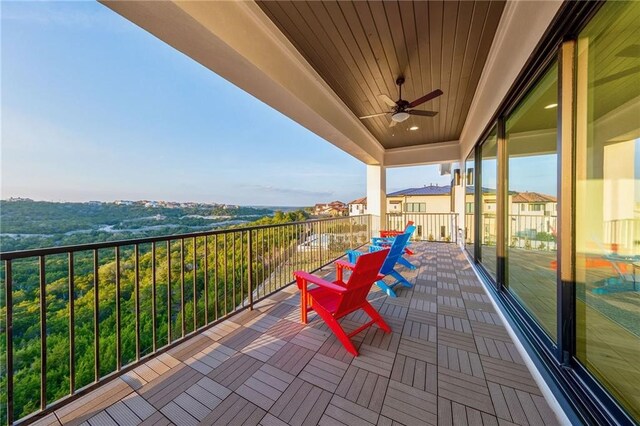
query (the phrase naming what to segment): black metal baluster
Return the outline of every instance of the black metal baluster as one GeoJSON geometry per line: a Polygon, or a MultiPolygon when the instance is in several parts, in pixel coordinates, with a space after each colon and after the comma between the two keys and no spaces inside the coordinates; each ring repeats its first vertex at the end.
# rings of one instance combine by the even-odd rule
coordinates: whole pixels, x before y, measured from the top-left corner
{"type": "Polygon", "coordinates": [[[196,244],[197,246],[196,236],[193,239],[193,266],[192,270],[193,276],[193,331],[196,331],[198,327],[197,326],[197,251],[196,244]]]}
{"type": "Polygon", "coordinates": [[[186,328],[185,295],[185,257],[184,242],[184,238],[181,238],[180,241],[180,284],[181,322],[181,337],[184,337],[186,333],[186,328]]]}
{"type": "Polygon", "coordinates": [[[167,300],[168,332],[168,340],[167,344],[171,344],[172,340],[172,294],[171,271],[171,242],[169,239],[167,242],[167,300]]]}
{"type": "Polygon", "coordinates": [[[157,287],[156,264],[156,243],[152,241],[152,258],[151,262],[152,276],[152,303],[151,307],[152,311],[152,349],[155,354],[157,347],[157,322],[156,318],[157,312],[157,287]]]}
{"type": "Polygon", "coordinates": [[[121,370],[122,362],[121,327],[121,288],[120,284],[121,279],[120,274],[120,247],[116,245],[115,250],[115,263],[116,269],[115,273],[116,287],[115,289],[116,315],[116,370],[119,371],[121,370]]]}
{"type": "Polygon", "coordinates": [[[241,295],[240,293],[241,306],[243,307],[245,306],[244,289],[244,274],[245,270],[244,259],[244,238],[245,232],[240,230],[240,248],[239,252],[240,256],[240,289],[241,295]]]}
{"type": "Polygon", "coordinates": [[[74,257],[73,252],[68,252],[68,273],[69,313],[69,362],[70,384],[69,382],[70,390],[70,395],[75,393],[76,374],[75,363],[75,298],[74,265],[74,257]]]}
{"type": "Polygon", "coordinates": [[[40,335],[41,339],[40,356],[40,377],[41,381],[40,392],[40,409],[45,410],[47,403],[47,379],[46,375],[47,371],[47,349],[46,345],[47,337],[46,312],[46,281],[45,258],[44,256],[39,256],[39,269],[40,313],[40,335]]]}
{"type": "Polygon", "coordinates": [[[100,377],[100,358],[99,335],[99,267],[98,250],[94,249],[93,252],[93,270],[94,278],[93,282],[94,288],[94,356],[94,376],[95,382],[98,382],[100,377]]]}
{"type": "Polygon", "coordinates": [[[247,259],[248,265],[248,283],[247,281],[248,289],[248,299],[249,309],[253,311],[253,290],[252,267],[253,262],[252,245],[252,232],[250,229],[248,232],[248,242],[247,255],[248,261],[247,259]]]}
{"type": "MultiPolygon", "coordinates": [[[[264,297],[265,293],[265,272],[266,260],[264,256],[264,229],[260,229],[261,239],[260,237],[261,247],[261,257],[262,261],[261,274],[261,278],[260,287],[262,287],[263,295],[264,297]]],[[[260,293],[258,290],[258,298],[260,298],[260,293]]]]}
{"type": "Polygon", "coordinates": [[[205,325],[209,325],[209,292],[208,271],[209,273],[208,264],[208,236],[205,236],[204,245],[204,283],[205,311],[204,313],[205,325]]]}
{"type": "Polygon", "coordinates": [[[269,295],[273,290],[273,276],[274,254],[274,242],[273,229],[271,226],[268,231],[268,240],[267,244],[269,248],[269,295]]]}
{"type": "Polygon", "coordinates": [[[134,248],[134,260],[135,274],[134,278],[135,306],[135,318],[136,346],[136,361],[140,360],[141,347],[140,336],[140,294],[139,271],[139,245],[135,243],[134,248]]]}
{"type": "Polygon", "coordinates": [[[226,316],[228,311],[227,285],[228,275],[228,262],[227,241],[228,233],[224,233],[223,251],[224,261],[224,277],[223,282],[224,288],[223,286],[224,294],[223,292],[224,298],[224,316],[226,316]]]}
{"type": "Polygon", "coordinates": [[[230,234],[232,238],[232,305],[231,307],[233,312],[235,312],[237,303],[236,300],[236,242],[236,232],[231,232],[230,234]]]}
{"type": "Polygon", "coordinates": [[[215,238],[214,252],[215,264],[215,270],[214,279],[215,277],[214,286],[214,294],[215,316],[214,315],[216,321],[219,315],[219,311],[218,282],[219,284],[218,275],[219,274],[218,267],[218,236],[216,233],[215,238]]]}
{"type": "Polygon", "coordinates": [[[14,410],[14,388],[13,377],[14,373],[13,358],[13,296],[12,292],[13,288],[12,283],[12,262],[9,260],[5,260],[5,280],[4,284],[5,290],[5,298],[6,302],[5,319],[6,359],[6,373],[7,383],[6,387],[7,393],[7,424],[13,424],[14,410]]]}

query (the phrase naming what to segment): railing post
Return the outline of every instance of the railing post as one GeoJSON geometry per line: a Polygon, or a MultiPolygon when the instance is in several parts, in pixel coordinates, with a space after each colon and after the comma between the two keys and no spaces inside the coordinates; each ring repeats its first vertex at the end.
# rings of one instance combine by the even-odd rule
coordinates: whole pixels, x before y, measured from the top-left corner
{"type": "Polygon", "coordinates": [[[248,236],[247,261],[248,263],[248,298],[249,310],[253,310],[253,281],[252,276],[253,270],[252,263],[253,265],[252,244],[253,239],[252,236],[252,231],[249,229],[248,236]]]}

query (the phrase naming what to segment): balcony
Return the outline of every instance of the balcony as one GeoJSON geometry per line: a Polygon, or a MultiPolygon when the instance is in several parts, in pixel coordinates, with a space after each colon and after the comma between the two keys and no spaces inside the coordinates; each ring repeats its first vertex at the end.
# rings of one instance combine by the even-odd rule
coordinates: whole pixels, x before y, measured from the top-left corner
{"type": "MultiPolygon", "coordinates": [[[[363,163],[366,169],[367,216],[0,254],[4,295],[0,339],[0,393],[0,421],[103,424],[161,423],[398,423],[541,424],[558,423],[634,425],[640,421],[639,367],[640,169],[639,2],[504,1],[422,2],[178,2],[103,1],[99,3],[363,163]],[[371,299],[395,330],[385,337],[372,329],[360,337],[361,357],[349,358],[319,321],[299,325],[297,293],[291,285],[292,270],[322,271],[348,248],[360,248],[384,226],[400,229],[408,219],[416,223],[418,273],[409,274],[416,286],[393,300],[372,291],[371,299]],[[450,163],[451,202],[440,216],[387,213],[387,171],[393,168],[450,163]],[[512,196],[524,193],[535,194],[526,210],[512,196]],[[36,297],[31,305],[23,304],[24,286],[36,297]]],[[[231,103],[224,113],[243,116],[250,125],[253,116],[231,103]]],[[[355,329],[363,319],[354,315],[346,323],[355,329]]],[[[295,160],[305,164],[306,153],[295,160]]]]}
{"type": "MultiPolygon", "coordinates": [[[[371,290],[370,300],[394,330],[389,335],[374,327],[354,337],[361,356],[354,357],[347,353],[321,320],[312,313],[308,326],[300,324],[299,294],[296,286],[285,283],[249,307],[246,298],[226,317],[187,335],[184,341],[159,354],[100,381],[102,385],[76,399],[72,398],[36,423],[41,424],[181,424],[294,424],[465,424],[554,424],[558,422],[491,302],[490,298],[461,249],[455,244],[422,241],[414,243],[416,271],[402,271],[415,287],[399,290],[398,298],[391,298],[376,289],[371,290]]],[[[346,329],[354,329],[367,320],[366,315],[355,313],[342,320],[346,329]]],[[[318,273],[332,274],[332,266],[324,266],[318,273]]],[[[312,225],[318,227],[346,219],[338,219],[312,225]]]]}

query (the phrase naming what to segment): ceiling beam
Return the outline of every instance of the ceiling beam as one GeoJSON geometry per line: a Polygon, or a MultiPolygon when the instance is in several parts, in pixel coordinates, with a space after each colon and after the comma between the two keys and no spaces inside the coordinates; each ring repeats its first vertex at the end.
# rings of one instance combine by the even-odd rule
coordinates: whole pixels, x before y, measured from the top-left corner
{"type": "Polygon", "coordinates": [[[389,167],[426,165],[460,161],[460,148],[459,141],[450,141],[448,142],[434,143],[430,144],[399,148],[387,149],[384,156],[384,166],[389,167]]]}
{"type": "MultiPolygon", "coordinates": [[[[255,2],[231,2],[225,1],[195,2],[164,1],[160,2],[102,0],[103,4],[173,47],[346,152],[367,164],[381,164],[384,160],[384,149],[368,130],[292,45],[255,2]]],[[[250,121],[251,111],[246,118],[250,121]]]]}

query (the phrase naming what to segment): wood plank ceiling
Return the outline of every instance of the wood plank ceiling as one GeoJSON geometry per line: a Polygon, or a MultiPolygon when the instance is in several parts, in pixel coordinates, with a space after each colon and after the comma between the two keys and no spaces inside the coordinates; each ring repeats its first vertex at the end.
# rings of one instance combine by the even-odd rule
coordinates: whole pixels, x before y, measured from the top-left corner
{"type": "Polygon", "coordinates": [[[400,74],[406,78],[401,97],[409,102],[439,87],[444,92],[443,96],[422,105],[416,109],[439,111],[436,117],[412,117],[390,129],[390,115],[363,120],[364,124],[386,149],[457,140],[461,132],[504,7],[504,1],[384,1],[257,1],[261,8],[357,117],[388,111],[389,107],[378,97],[384,93],[394,100],[399,99],[395,80],[400,74]],[[408,129],[413,125],[420,127],[415,132],[408,129]]]}

